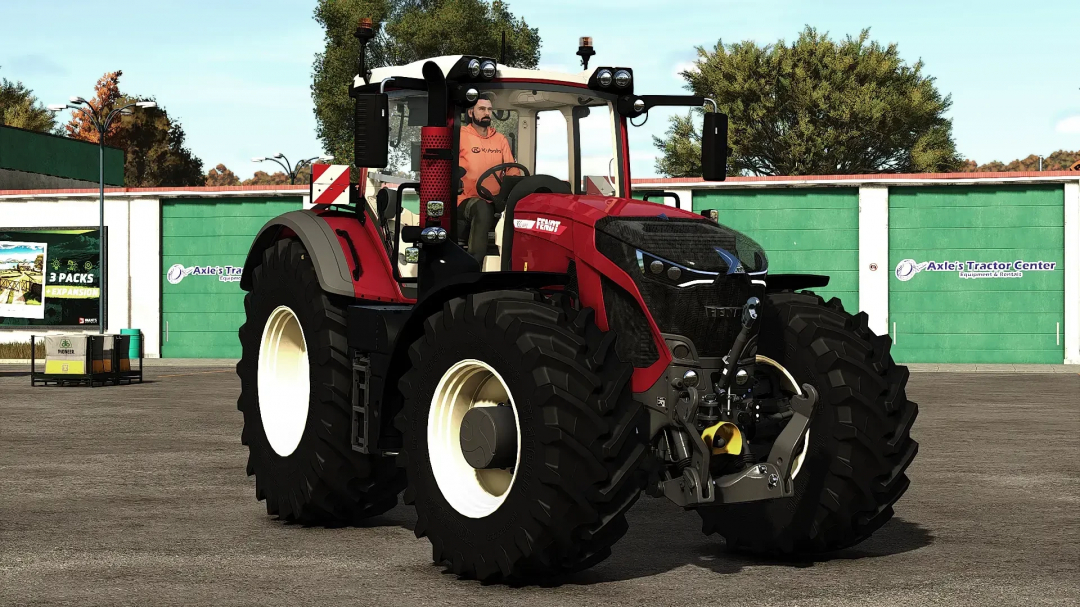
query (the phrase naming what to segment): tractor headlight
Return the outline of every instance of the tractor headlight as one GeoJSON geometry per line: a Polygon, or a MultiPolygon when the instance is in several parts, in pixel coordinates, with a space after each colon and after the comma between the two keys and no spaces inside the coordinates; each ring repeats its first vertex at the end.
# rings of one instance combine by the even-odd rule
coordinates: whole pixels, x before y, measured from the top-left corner
{"type": "Polygon", "coordinates": [[[443,216],[444,212],[444,203],[440,201],[429,201],[426,206],[426,211],[429,218],[438,218],[443,216]]]}
{"type": "Polygon", "coordinates": [[[479,76],[481,71],[481,65],[478,59],[471,59],[468,64],[468,71],[471,77],[475,78],[479,76]]]}
{"type": "Polygon", "coordinates": [[[632,78],[630,73],[626,70],[620,70],[615,73],[614,78],[615,85],[619,88],[625,88],[629,86],[631,82],[632,78]]]}
{"type": "Polygon", "coordinates": [[[488,79],[494,78],[496,74],[496,64],[492,61],[486,61],[481,65],[481,70],[484,77],[488,79]]]}
{"type": "Polygon", "coordinates": [[[613,76],[610,70],[605,69],[600,71],[597,75],[597,80],[600,85],[605,88],[610,86],[613,80],[613,76]]]}

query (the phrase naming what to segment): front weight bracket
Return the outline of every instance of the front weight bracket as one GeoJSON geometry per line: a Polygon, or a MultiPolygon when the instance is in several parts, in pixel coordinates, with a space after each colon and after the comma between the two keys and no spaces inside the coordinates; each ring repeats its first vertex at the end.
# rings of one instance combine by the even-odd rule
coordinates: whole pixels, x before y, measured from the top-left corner
{"type": "Polygon", "coordinates": [[[791,465],[795,457],[795,448],[806,432],[815,406],[818,400],[818,392],[810,385],[805,383],[802,387],[804,394],[792,397],[791,404],[793,415],[774,443],[767,461],[759,464],[753,465],[739,472],[723,476],[713,480],[716,491],[716,503],[736,503],[788,497],[794,494],[794,484],[790,474],[791,465]]]}

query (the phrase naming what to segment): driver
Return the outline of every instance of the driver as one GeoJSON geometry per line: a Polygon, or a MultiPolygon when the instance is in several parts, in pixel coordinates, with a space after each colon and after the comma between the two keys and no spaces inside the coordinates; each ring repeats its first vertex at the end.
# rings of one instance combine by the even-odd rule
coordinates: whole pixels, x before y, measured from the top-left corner
{"type": "MultiPolygon", "coordinates": [[[[469,229],[468,251],[479,262],[482,270],[488,242],[488,234],[494,227],[494,209],[492,203],[479,197],[476,187],[478,178],[487,170],[496,165],[515,161],[506,137],[491,126],[492,114],[492,105],[489,94],[481,97],[472,108],[467,109],[468,123],[461,128],[460,136],[459,165],[464,171],[463,190],[458,199],[459,211],[459,231],[469,229]]],[[[495,196],[500,192],[500,185],[491,179],[483,185],[495,196]]],[[[510,168],[504,174],[517,175],[518,169],[510,168]]]]}

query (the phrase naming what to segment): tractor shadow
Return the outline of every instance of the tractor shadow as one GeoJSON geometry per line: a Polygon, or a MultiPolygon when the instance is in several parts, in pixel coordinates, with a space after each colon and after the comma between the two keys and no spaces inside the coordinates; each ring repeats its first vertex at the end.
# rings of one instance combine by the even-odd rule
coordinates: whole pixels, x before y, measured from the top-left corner
{"type": "Polygon", "coordinates": [[[367,529],[387,527],[399,527],[411,532],[415,529],[417,519],[414,508],[403,503],[401,495],[398,495],[398,505],[382,514],[358,521],[350,522],[307,524],[292,522],[276,516],[271,519],[274,523],[286,527],[296,527],[308,529],[324,529],[328,530],[345,529],[367,529]]]}
{"type": "MultiPolygon", "coordinates": [[[[871,559],[905,553],[929,546],[936,540],[932,533],[918,524],[899,518],[892,519],[865,541],[851,548],[812,557],[790,558],[768,558],[727,549],[722,538],[716,535],[706,536],[701,533],[700,519],[692,512],[672,512],[665,508],[666,512],[656,511],[645,516],[630,514],[630,531],[612,548],[612,555],[594,568],[563,578],[550,580],[542,586],[583,585],[632,580],[662,574],[690,564],[720,574],[737,574],[747,567],[769,566],[796,569],[810,568],[820,563],[834,561],[871,559]]],[[[641,502],[642,510],[653,510],[641,502]]]]}

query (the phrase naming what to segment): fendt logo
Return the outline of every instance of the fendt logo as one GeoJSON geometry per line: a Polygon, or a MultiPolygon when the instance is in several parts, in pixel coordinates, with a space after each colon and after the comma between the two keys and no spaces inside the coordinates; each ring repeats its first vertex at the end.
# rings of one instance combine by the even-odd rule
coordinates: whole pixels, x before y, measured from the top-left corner
{"type": "Polygon", "coordinates": [[[169,283],[174,285],[178,284],[186,277],[190,275],[197,276],[217,276],[220,282],[239,282],[243,271],[243,267],[227,266],[200,266],[186,267],[181,264],[174,264],[168,271],[166,277],[169,283]]]}
{"type": "Polygon", "coordinates": [[[561,234],[565,231],[567,226],[560,220],[549,219],[547,218],[539,217],[535,220],[517,219],[514,220],[514,228],[529,231],[539,231],[557,235],[561,234]]]}

